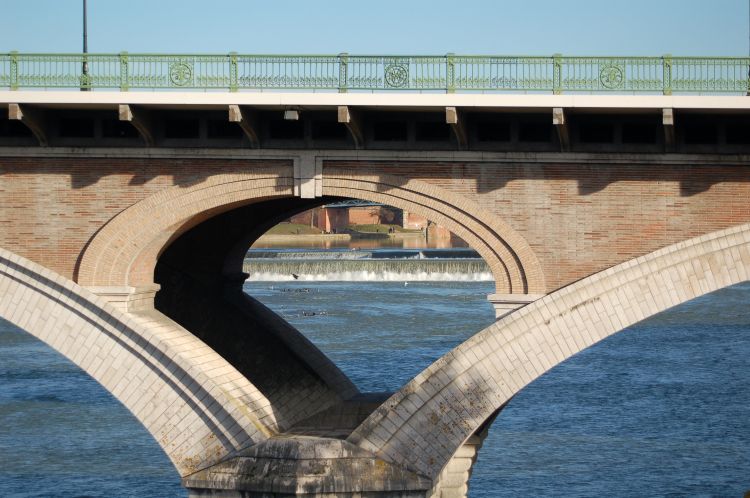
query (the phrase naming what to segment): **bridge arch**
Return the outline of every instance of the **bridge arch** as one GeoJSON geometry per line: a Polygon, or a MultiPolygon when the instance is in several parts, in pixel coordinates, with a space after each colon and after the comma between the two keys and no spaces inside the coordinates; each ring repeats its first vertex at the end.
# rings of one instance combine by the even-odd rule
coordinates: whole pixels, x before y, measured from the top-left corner
{"type": "Polygon", "coordinates": [[[400,463],[435,480],[460,448],[520,390],[550,369],[586,348],[648,317],[692,299],[725,287],[750,280],[750,223],[678,243],[603,271],[561,289],[503,318],[443,356],[392,396],[353,432],[348,440],[386,460],[400,463]]]}
{"type": "MultiPolygon", "coordinates": [[[[76,280],[83,286],[127,286],[136,287],[152,283],[155,266],[160,254],[182,234],[210,218],[243,206],[276,199],[294,198],[294,181],[289,168],[271,167],[240,175],[216,175],[199,184],[187,187],[177,186],[166,189],[139,202],[117,215],[94,236],[81,256],[76,280]]],[[[547,290],[541,266],[532,249],[520,234],[470,200],[434,185],[394,175],[371,175],[344,168],[324,167],[322,195],[351,198],[379,202],[420,214],[444,226],[463,239],[486,260],[495,278],[497,292],[504,294],[543,294],[547,290]]]]}
{"type": "Polygon", "coordinates": [[[98,382],[129,410],[150,433],[168,456],[182,477],[214,464],[241,449],[264,441],[278,430],[275,417],[263,395],[223,359],[191,334],[158,312],[143,315],[125,314],[79,285],[33,262],[0,248],[0,317],[38,338],[66,357],[98,382]]]}

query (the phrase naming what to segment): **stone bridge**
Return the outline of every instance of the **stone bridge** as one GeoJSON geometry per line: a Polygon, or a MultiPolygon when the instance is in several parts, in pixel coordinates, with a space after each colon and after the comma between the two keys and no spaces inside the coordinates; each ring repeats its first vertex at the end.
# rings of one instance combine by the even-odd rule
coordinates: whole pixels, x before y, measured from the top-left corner
{"type": "Polygon", "coordinates": [[[471,467],[488,427],[513,395],[560,362],[608,336],[672,306],[750,278],[750,102],[746,97],[553,95],[54,92],[0,91],[0,316],[46,342],[92,376],[129,409],[157,440],[194,496],[464,497],[471,467]],[[450,229],[475,249],[488,264],[495,279],[494,303],[500,319],[444,356],[390,397],[363,393],[303,335],[243,291],[242,263],[248,247],[270,227],[300,211],[344,199],[374,201],[417,213],[450,229]]]}

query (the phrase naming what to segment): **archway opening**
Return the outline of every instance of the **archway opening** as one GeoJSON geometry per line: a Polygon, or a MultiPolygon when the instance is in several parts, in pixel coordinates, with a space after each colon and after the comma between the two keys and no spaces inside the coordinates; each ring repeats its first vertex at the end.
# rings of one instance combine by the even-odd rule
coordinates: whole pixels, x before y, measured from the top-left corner
{"type": "Polygon", "coordinates": [[[462,239],[444,227],[423,216],[376,202],[347,199],[334,201],[297,214],[279,223],[254,242],[246,256],[243,270],[249,275],[243,289],[280,315],[314,342],[353,382],[363,392],[391,392],[398,389],[443,354],[492,322],[495,315],[487,297],[494,289],[494,277],[485,261],[462,239]]]}
{"type": "Polygon", "coordinates": [[[400,209],[367,201],[351,206],[352,199],[326,197],[315,199],[284,198],[246,205],[209,218],[176,238],[159,256],[154,280],[162,287],[155,299],[156,308],[192,332],[238,369],[267,397],[284,432],[346,437],[382,401],[437,358],[494,321],[495,313],[487,297],[496,288],[495,275],[477,252],[445,228],[421,216],[415,216],[400,209]],[[377,353],[374,343],[391,345],[377,353]]]}

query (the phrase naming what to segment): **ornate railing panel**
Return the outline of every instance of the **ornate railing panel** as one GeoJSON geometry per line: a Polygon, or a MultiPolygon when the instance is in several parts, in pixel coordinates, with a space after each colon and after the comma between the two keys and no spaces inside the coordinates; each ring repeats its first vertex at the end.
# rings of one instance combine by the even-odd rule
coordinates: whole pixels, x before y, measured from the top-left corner
{"type": "Polygon", "coordinates": [[[11,74],[10,54],[0,54],[0,87],[11,87],[11,74]]]}
{"type": "Polygon", "coordinates": [[[558,55],[548,57],[468,56],[449,54],[441,56],[267,55],[244,55],[233,53],[223,55],[105,54],[24,54],[12,52],[0,55],[0,86],[12,89],[28,88],[147,89],[259,90],[384,91],[470,92],[637,93],[725,93],[746,94],[750,88],[750,57],[569,57],[558,55]]]}
{"type": "Polygon", "coordinates": [[[455,90],[496,91],[552,91],[554,83],[554,68],[551,57],[492,57],[458,56],[454,58],[455,75],[454,84],[455,90]]]}
{"type": "Polygon", "coordinates": [[[648,92],[655,93],[664,91],[663,76],[663,59],[647,58],[619,57],[566,57],[559,60],[561,67],[561,80],[559,90],[564,91],[612,92],[648,92]]]}
{"type": "Polygon", "coordinates": [[[724,58],[686,58],[674,59],[671,78],[672,89],[676,92],[731,92],[746,93],[750,90],[748,78],[749,74],[748,59],[724,58]]]}
{"type": "MultiPolygon", "coordinates": [[[[242,55],[237,57],[237,79],[231,84],[224,85],[223,88],[235,89],[239,88],[254,89],[307,89],[336,90],[339,86],[339,61],[337,57],[325,56],[248,56],[242,55]]],[[[230,59],[230,69],[233,64],[230,59]]]]}

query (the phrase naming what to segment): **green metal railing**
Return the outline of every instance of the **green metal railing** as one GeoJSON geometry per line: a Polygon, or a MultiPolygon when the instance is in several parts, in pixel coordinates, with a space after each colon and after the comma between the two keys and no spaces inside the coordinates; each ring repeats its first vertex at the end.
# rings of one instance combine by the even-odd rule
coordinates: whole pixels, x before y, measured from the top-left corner
{"type": "Polygon", "coordinates": [[[374,91],[511,92],[551,92],[557,94],[566,92],[671,93],[726,93],[747,94],[750,89],[750,57],[571,57],[559,55],[548,57],[465,56],[451,54],[440,56],[269,55],[242,55],[234,53],[221,55],[103,54],[25,54],[12,52],[0,55],[0,86],[15,90],[21,88],[73,88],[129,90],[133,89],[272,90],[374,91]],[[89,69],[86,75],[82,71],[84,61],[89,69]]]}

